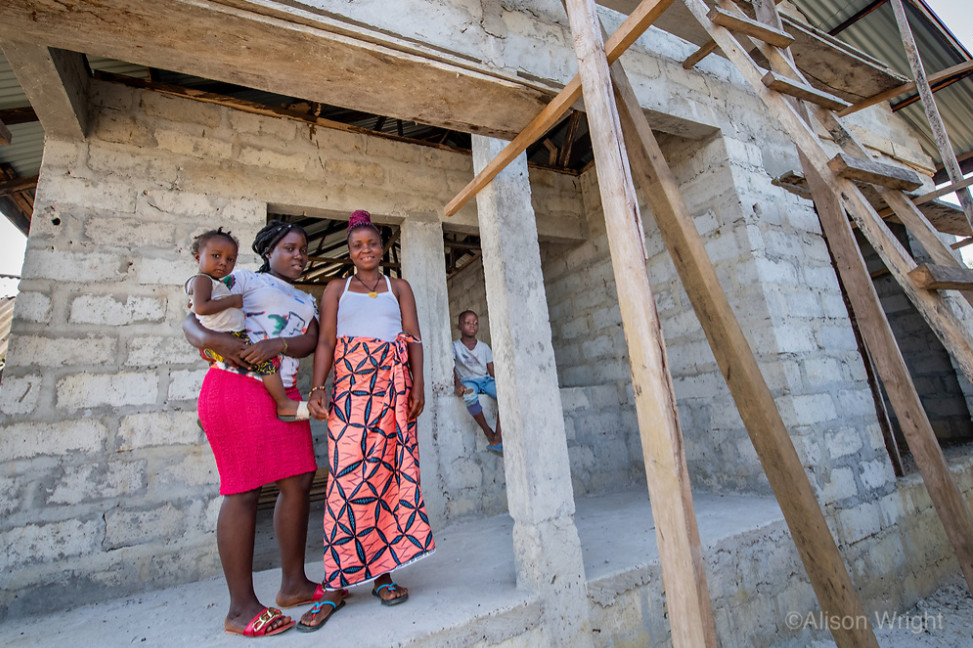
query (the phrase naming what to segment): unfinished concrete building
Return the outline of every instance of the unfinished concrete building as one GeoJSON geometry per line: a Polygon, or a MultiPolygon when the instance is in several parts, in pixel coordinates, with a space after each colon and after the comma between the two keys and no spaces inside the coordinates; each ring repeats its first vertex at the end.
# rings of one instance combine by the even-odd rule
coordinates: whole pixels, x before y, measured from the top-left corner
{"type": "MultiPolygon", "coordinates": [[[[501,646],[570,645],[798,645],[828,636],[829,627],[790,626],[787,613],[905,610],[957,572],[972,576],[969,504],[973,496],[970,306],[953,292],[970,282],[946,243],[972,233],[962,209],[932,200],[916,207],[901,190],[929,195],[939,160],[926,130],[882,100],[838,120],[833,112],[901,87],[909,79],[817,27],[846,19],[821,2],[606,0],[592,13],[587,2],[548,0],[153,0],[12,0],[0,3],[0,48],[16,79],[4,109],[7,138],[44,141],[39,171],[28,167],[1,180],[3,207],[30,232],[0,397],[0,622],[20,633],[23,615],[202,581],[220,572],[213,530],[220,502],[215,464],[194,412],[205,365],[181,335],[192,237],[220,223],[245,242],[272,217],[298,221],[310,232],[312,263],[301,285],[318,287],[349,272],[341,229],[351,210],[365,208],[386,228],[388,272],[408,278],[416,292],[427,364],[427,411],[420,419],[423,486],[440,553],[410,571],[415,625],[352,606],[328,630],[354,633],[358,645],[501,646]],[[481,335],[494,348],[507,453],[493,456],[451,388],[455,315],[469,307],[481,314],[481,335]],[[940,284],[909,283],[917,263],[940,284]],[[796,129],[790,111],[817,125],[796,129]],[[952,444],[947,464],[936,439],[952,444]]],[[[833,633],[838,645],[875,645],[869,628],[833,633]]],[[[325,430],[313,428],[319,459],[327,452],[325,430]]],[[[219,630],[218,600],[206,623],[219,630]]]]}

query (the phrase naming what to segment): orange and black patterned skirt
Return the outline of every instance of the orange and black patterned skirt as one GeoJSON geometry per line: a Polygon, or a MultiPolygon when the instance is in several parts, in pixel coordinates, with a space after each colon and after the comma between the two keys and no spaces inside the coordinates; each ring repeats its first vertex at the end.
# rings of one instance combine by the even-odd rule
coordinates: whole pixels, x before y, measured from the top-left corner
{"type": "Polygon", "coordinates": [[[419,455],[415,421],[408,421],[408,398],[413,384],[408,364],[407,346],[416,339],[403,333],[394,342],[362,337],[342,337],[337,340],[334,356],[334,383],[328,425],[330,471],[324,519],[324,586],[331,590],[368,581],[431,554],[435,546],[425,510],[419,479],[419,455]]]}

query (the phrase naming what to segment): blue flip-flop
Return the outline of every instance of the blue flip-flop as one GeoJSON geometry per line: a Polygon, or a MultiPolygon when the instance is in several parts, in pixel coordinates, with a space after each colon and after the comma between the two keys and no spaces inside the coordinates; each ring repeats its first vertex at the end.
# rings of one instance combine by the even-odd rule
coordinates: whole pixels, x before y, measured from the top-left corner
{"type": "Polygon", "coordinates": [[[493,452],[502,456],[503,454],[503,446],[502,442],[495,445],[488,445],[487,448],[488,450],[493,452]]]}
{"type": "Polygon", "coordinates": [[[322,627],[345,605],[345,601],[342,600],[337,604],[331,601],[321,601],[315,604],[309,611],[314,615],[318,614],[326,605],[330,605],[334,608],[330,614],[321,622],[315,625],[309,625],[299,622],[296,627],[298,631],[306,633],[314,632],[318,630],[322,627]]]}
{"type": "Polygon", "coordinates": [[[372,590],[372,595],[379,598],[381,600],[381,604],[387,606],[394,606],[405,602],[408,598],[408,593],[406,593],[402,596],[390,599],[385,599],[381,597],[380,592],[383,588],[388,588],[390,592],[395,592],[399,586],[395,583],[391,583],[382,585],[372,590]]]}

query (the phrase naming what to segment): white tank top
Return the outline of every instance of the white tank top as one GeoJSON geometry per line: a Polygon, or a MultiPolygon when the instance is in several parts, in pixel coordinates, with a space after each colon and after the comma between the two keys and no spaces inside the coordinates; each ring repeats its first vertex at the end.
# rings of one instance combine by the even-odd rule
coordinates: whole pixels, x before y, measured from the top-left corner
{"type": "Polygon", "coordinates": [[[400,306],[393,292],[389,278],[383,275],[388,291],[379,293],[373,298],[366,293],[357,293],[347,290],[353,277],[348,278],[339,301],[337,316],[336,337],[366,337],[375,338],[385,341],[394,341],[402,330],[402,320],[400,306]]]}

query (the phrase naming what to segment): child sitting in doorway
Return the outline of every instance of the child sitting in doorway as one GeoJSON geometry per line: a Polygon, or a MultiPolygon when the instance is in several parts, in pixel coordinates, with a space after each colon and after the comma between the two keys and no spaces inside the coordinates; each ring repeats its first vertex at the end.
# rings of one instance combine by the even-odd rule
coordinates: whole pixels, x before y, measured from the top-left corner
{"type": "Polygon", "coordinates": [[[498,414],[495,432],[487,423],[479,399],[480,394],[485,394],[496,400],[497,396],[492,353],[490,347],[476,338],[479,326],[478,316],[473,310],[466,310],[459,315],[457,324],[462,338],[453,342],[454,372],[454,381],[457,395],[462,396],[468,410],[479,425],[488,439],[488,450],[499,454],[503,453],[500,419],[498,414]]]}
{"type": "MultiPolygon", "coordinates": [[[[225,232],[220,228],[202,233],[195,238],[191,249],[198,264],[198,273],[186,282],[185,287],[190,299],[190,306],[201,325],[213,331],[230,333],[248,344],[252,343],[246,332],[243,295],[232,292],[235,282],[232,274],[238,252],[238,241],[229,232],[225,232]]],[[[310,417],[306,402],[291,400],[287,395],[279,372],[280,356],[251,367],[248,373],[257,374],[276,403],[278,419],[286,422],[306,420],[310,417]]],[[[223,363],[223,359],[212,350],[204,349],[199,353],[210,363],[223,363]]]]}

